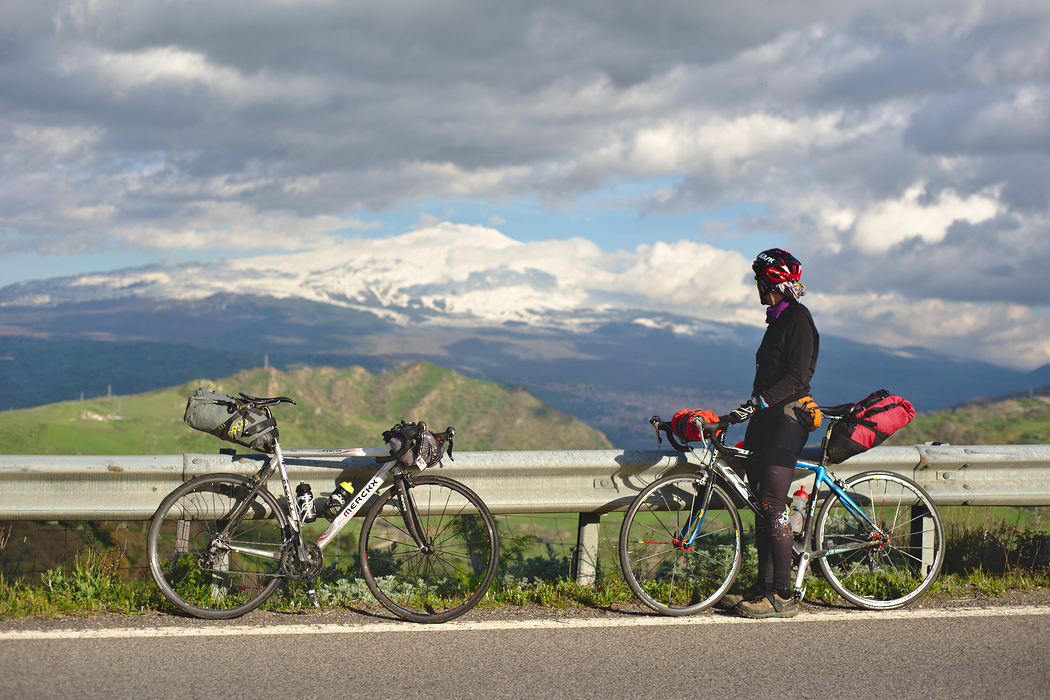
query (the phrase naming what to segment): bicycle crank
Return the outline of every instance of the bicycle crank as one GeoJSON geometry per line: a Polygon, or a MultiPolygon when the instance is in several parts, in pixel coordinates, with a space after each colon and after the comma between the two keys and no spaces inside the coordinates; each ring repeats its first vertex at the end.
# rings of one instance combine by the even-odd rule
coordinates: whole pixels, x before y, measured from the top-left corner
{"type": "Polygon", "coordinates": [[[307,556],[305,561],[298,555],[298,545],[291,539],[282,546],[279,573],[284,577],[297,581],[308,581],[314,579],[320,574],[323,567],[323,555],[319,547],[313,542],[304,543],[307,556]]]}

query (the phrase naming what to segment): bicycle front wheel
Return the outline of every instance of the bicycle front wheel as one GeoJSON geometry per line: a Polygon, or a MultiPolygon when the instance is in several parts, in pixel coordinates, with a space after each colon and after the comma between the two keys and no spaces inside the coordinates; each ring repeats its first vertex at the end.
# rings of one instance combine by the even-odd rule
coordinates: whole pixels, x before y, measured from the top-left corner
{"type": "Polygon", "coordinates": [[[213,474],[194,478],[176,489],[163,500],[153,518],[148,532],[147,545],[151,575],[165,598],[182,611],[199,618],[222,619],[238,617],[258,607],[274,593],[281,581],[278,574],[286,517],[275,498],[265,488],[251,497],[247,478],[232,474],[213,474]],[[251,499],[245,517],[233,525],[225,518],[247,498],[251,499]]]}
{"type": "Polygon", "coordinates": [[[619,551],[622,573],[633,592],[644,604],[663,615],[678,616],[699,612],[719,601],[735,580],[740,568],[742,556],[741,520],[733,501],[720,486],[713,484],[707,510],[701,510],[705,488],[700,475],[679,475],[657,480],[636,497],[624,518],[619,539],[619,551]]]}
{"type": "Polygon", "coordinates": [[[413,536],[409,512],[403,512],[396,485],[379,498],[365,517],[360,538],[359,551],[363,577],[370,591],[383,606],[406,620],[425,623],[439,623],[455,618],[473,608],[488,591],[497,571],[499,543],[495,522],[487,507],[476,494],[458,482],[443,477],[427,475],[404,481],[416,514],[418,541],[413,536]]]}
{"type": "Polygon", "coordinates": [[[843,485],[847,495],[867,518],[861,518],[835,494],[829,495],[818,516],[814,533],[818,549],[828,552],[818,561],[824,576],[833,589],[847,601],[867,609],[892,609],[910,604],[923,595],[938,576],[944,559],[944,526],[938,510],[928,493],[911,479],[889,472],[866,472],[847,479],[843,485]]]}

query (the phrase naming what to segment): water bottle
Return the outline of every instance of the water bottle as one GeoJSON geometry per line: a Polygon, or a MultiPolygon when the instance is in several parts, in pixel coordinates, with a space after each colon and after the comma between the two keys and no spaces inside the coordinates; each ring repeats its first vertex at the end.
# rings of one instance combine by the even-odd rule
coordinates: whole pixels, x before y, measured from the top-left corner
{"type": "Polygon", "coordinates": [[[310,485],[302,481],[296,488],[296,498],[300,514],[303,522],[308,523],[315,521],[317,516],[314,507],[314,499],[310,485]]]}
{"type": "Polygon", "coordinates": [[[804,486],[801,486],[793,495],[790,507],[789,520],[793,533],[799,533],[802,531],[805,519],[805,512],[808,496],[804,486]]]}
{"type": "Polygon", "coordinates": [[[348,481],[339,483],[337,489],[328,497],[321,514],[330,521],[336,518],[350,500],[353,490],[353,486],[351,482],[348,481]]]}

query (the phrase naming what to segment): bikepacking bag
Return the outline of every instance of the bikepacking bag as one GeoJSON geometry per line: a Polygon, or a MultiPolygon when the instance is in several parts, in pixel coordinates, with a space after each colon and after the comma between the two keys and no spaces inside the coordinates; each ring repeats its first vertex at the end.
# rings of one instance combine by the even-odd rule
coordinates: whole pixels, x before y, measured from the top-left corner
{"type": "Polygon", "coordinates": [[[829,463],[838,464],[855,455],[879,445],[890,435],[911,421],[915,415],[915,410],[911,403],[899,396],[889,394],[887,390],[880,390],[873,393],[858,403],[855,412],[847,417],[835,422],[828,438],[828,447],[827,451],[829,463]]]}
{"type": "Polygon", "coordinates": [[[409,423],[403,420],[382,434],[384,440],[390,448],[390,455],[376,458],[377,462],[399,461],[405,466],[416,467],[421,470],[432,466],[442,459],[446,450],[451,460],[453,447],[452,439],[455,433],[455,429],[449,426],[443,434],[435,434],[428,429],[425,422],[409,423]]]}
{"type": "Polygon", "coordinates": [[[700,429],[693,423],[694,418],[699,418],[706,423],[719,423],[719,416],[713,412],[701,409],[680,409],[673,417],[671,421],[671,428],[676,437],[683,441],[701,441],[700,429]]]}
{"type": "Polygon", "coordinates": [[[198,389],[188,400],[183,420],[193,428],[219,437],[224,440],[262,452],[272,453],[279,436],[276,422],[267,410],[253,407],[243,400],[229,395],[198,389]]]}

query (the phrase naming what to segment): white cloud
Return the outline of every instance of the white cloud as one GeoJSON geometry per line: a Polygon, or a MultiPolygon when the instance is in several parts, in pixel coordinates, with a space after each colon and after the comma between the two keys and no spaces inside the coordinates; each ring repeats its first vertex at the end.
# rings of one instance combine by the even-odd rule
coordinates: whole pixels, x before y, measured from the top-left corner
{"type": "Polygon", "coordinates": [[[645,300],[647,305],[656,305],[688,314],[721,320],[739,320],[738,307],[748,301],[756,301],[750,282],[750,260],[737,253],[687,241],[679,241],[673,243],[663,242],[638,247],[625,269],[617,275],[606,289],[632,295],[645,300]]]}
{"type": "Polygon", "coordinates": [[[116,100],[126,100],[132,92],[142,90],[164,91],[170,90],[191,98],[195,91],[202,90],[217,101],[239,109],[252,104],[280,101],[294,103],[299,107],[319,105],[333,94],[332,88],[315,78],[298,75],[277,75],[265,69],[249,76],[235,68],[215,63],[202,53],[180,49],[176,46],[164,46],[129,52],[102,51],[86,48],[61,58],[56,68],[58,74],[67,79],[98,81],[116,100]]]}
{"type": "MultiPolygon", "coordinates": [[[[925,202],[926,184],[916,184],[906,190],[900,199],[877,202],[856,217],[854,241],[863,252],[885,252],[901,241],[916,237],[927,243],[936,243],[942,240],[953,223],[959,221],[976,224],[993,218],[1001,209],[994,192],[961,197],[952,189],[941,191],[935,201],[925,202]]],[[[840,219],[845,223],[850,217],[844,216],[840,219]]]]}
{"type": "Polygon", "coordinates": [[[637,131],[626,157],[633,172],[642,177],[668,172],[683,173],[713,171],[716,176],[727,179],[741,170],[759,163],[764,158],[776,158],[785,151],[803,153],[816,143],[833,137],[838,116],[832,114],[793,120],[765,113],[755,113],[728,119],[716,115],[693,127],[685,124],[666,124],[637,131]]]}
{"type": "Polygon", "coordinates": [[[48,126],[16,122],[0,126],[0,131],[7,131],[3,139],[8,147],[1,156],[5,169],[22,170],[35,166],[90,161],[94,150],[104,135],[104,130],[97,127],[71,126],[67,127],[48,126]]]}
{"type": "Polygon", "coordinates": [[[821,331],[861,342],[896,348],[915,346],[927,347],[949,356],[973,358],[1026,371],[1050,362],[1050,318],[1033,312],[1031,308],[1016,304],[977,304],[936,299],[916,300],[893,294],[858,294],[854,295],[807,295],[807,303],[813,310],[821,331]]]}

